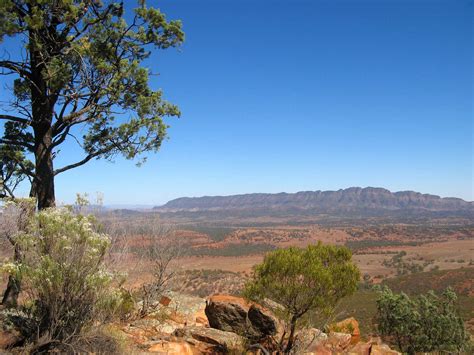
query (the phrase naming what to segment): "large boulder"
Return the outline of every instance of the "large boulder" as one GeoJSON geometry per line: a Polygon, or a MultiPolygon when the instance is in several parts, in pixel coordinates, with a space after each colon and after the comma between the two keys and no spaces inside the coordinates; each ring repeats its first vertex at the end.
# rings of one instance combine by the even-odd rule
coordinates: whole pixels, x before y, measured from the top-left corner
{"type": "Polygon", "coordinates": [[[213,295],[208,300],[205,309],[205,313],[208,319],[209,325],[210,327],[221,330],[230,332],[234,332],[242,335],[248,332],[251,326],[247,318],[247,314],[251,304],[244,300],[243,298],[225,295],[213,295]]]}
{"type": "Polygon", "coordinates": [[[209,298],[206,305],[205,312],[209,322],[209,326],[213,328],[232,332],[254,339],[262,339],[268,337],[277,335],[281,328],[277,319],[270,311],[256,304],[249,302],[242,298],[228,295],[214,295],[209,298]]]}
{"type": "Polygon", "coordinates": [[[278,324],[278,320],[268,311],[259,306],[253,304],[250,307],[247,314],[248,319],[254,329],[261,337],[270,336],[276,335],[279,329],[278,324]]]}
{"type": "Polygon", "coordinates": [[[157,315],[160,316],[166,315],[167,318],[179,324],[186,325],[207,325],[207,319],[205,319],[204,310],[206,306],[206,302],[205,299],[197,297],[176,292],[169,291],[161,297],[157,311],[157,315]]]}
{"type": "Polygon", "coordinates": [[[174,333],[174,335],[185,340],[193,339],[214,346],[216,351],[223,350],[231,350],[229,349],[239,350],[243,348],[245,343],[242,337],[234,333],[220,330],[212,328],[201,327],[197,326],[190,326],[178,329],[174,333]]]}

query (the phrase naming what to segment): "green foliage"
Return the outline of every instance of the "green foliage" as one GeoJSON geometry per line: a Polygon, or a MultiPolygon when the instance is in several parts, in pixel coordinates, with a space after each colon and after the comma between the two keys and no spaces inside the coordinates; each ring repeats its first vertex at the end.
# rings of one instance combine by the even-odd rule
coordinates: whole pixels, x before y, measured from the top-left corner
{"type": "Polygon", "coordinates": [[[112,287],[116,279],[115,275],[107,271],[104,265],[104,258],[110,244],[109,238],[105,235],[95,232],[94,220],[90,217],[76,215],[66,209],[48,209],[40,212],[34,217],[26,231],[15,239],[22,251],[22,260],[3,264],[2,270],[21,280],[26,300],[26,309],[35,325],[37,334],[30,334],[34,341],[36,337],[48,337],[52,341],[65,341],[78,334],[95,322],[109,317],[118,310],[128,307],[129,299],[123,291],[112,287]]]}
{"type": "Polygon", "coordinates": [[[275,249],[274,245],[263,243],[249,243],[247,244],[240,243],[236,244],[232,244],[226,245],[221,248],[204,247],[194,248],[189,248],[186,253],[189,255],[202,256],[223,256],[230,257],[261,254],[275,249]]]}
{"type": "MultiPolygon", "coordinates": [[[[149,85],[150,71],[142,64],[150,55],[152,49],[163,49],[179,46],[184,40],[181,22],[174,20],[169,21],[159,9],[147,6],[146,0],[139,0],[137,6],[129,16],[125,16],[123,1],[67,0],[17,1],[0,0],[0,42],[7,37],[17,38],[26,55],[16,56],[6,53],[0,60],[0,74],[11,76],[13,100],[0,107],[0,120],[6,121],[0,143],[13,152],[17,149],[26,156],[34,152],[36,163],[33,169],[21,172],[35,178],[37,183],[34,187],[41,190],[46,180],[42,174],[53,176],[86,163],[92,159],[111,159],[118,154],[132,160],[146,152],[157,152],[166,136],[168,125],[163,121],[164,117],[181,115],[178,107],[164,100],[161,90],[153,90],[149,85]],[[60,154],[59,146],[67,140],[75,141],[85,152],[84,158],[52,171],[52,160],[60,154]],[[82,136],[76,136],[75,132],[83,132],[82,136]]],[[[54,196],[42,196],[42,191],[39,195],[40,208],[54,206],[54,196]]],[[[11,156],[11,152],[1,150],[0,156],[11,156]]],[[[52,194],[46,187],[45,193],[52,194]]]]}
{"type": "Polygon", "coordinates": [[[31,178],[31,171],[33,170],[33,166],[31,162],[27,160],[22,150],[14,146],[0,145],[0,198],[6,198],[4,197],[14,198],[14,192],[19,183],[26,178],[31,178]]]}
{"type": "Polygon", "coordinates": [[[381,335],[389,337],[394,341],[401,351],[413,354],[417,352],[431,352],[436,351],[459,352],[464,350],[467,345],[468,337],[462,320],[457,311],[456,306],[457,297],[455,292],[448,288],[440,297],[432,291],[412,299],[404,293],[397,294],[385,287],[380,292],[377,302],[377,311],[376,322],[381,335]]]}
{"type": "Polygon", "coordinates": [[[304,249],[294,247],[277,250],[266,255],[263,263],[255,266],[253,279],[247,283],[244,293],[247,298],[261,302],[268,298],[284,307],[275,310],[278,315],[290,325],[290,332],[287,349],[291,349],[294,331],[298,321],[307,315],[309,311],[317,311],[323,314],[329,314],[341,298],[351,294],[356,291],[360,275],[359,270],[351,260],[351,252],[345,247],[330,245],[319,244],[311,245],[304,249]]]}

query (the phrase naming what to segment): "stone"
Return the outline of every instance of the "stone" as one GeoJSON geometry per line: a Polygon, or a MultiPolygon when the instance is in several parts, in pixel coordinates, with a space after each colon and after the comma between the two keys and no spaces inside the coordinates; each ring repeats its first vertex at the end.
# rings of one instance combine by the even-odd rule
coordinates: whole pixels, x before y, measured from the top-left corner
{"type": "Polygon", "coordinates": [[[242,298],[233,296],[223,295],[213,295],[208,300],[205,309],[205,313],[208,319],[210,327],[221,330],[240,334],[244,334],[248,332],[250,325],[247,318],[247,313],[251,305],[242,298]]]}
{"type": "Polygon", "coordinates": [[[22,338],[19,332],[15,330],[0,330],[0,349],[8,349],[14,346],[21,341],[22,341],[22,338]]]}
{"type": "Polygon", "coordinates": [[[350,346],[352,337],[351,334],[346,333],[334,332],[330,332],[327,339],[326,344],[330,346],[333,351],[339,351],[344,350],[350,346]]]}
{"type": "Polygon", "coordinates": [[[162,305],[166,307],[167,306],[171,303],[171,298],[170,298],[166,296],[162,296],[159,302],[162,305]]]}
{"type": "Polygon", "coordinates": [[[329,349],[326,347],[325,347],[323,343],[320,343],[312,349],[310,351],[309,349],[305,351],[297,352],[298,353],[306,355],[333,355],[333,352],[329,349]]]}
{"type": "Polygon", "coordinates": [[[205,309],[205,313],[209,322],[210,327],[226,331],[230,331],[247,337],[256,340],[278,335],[282,333],[282,327],[279,323],[277,318],[268,310],[256,304],[251,303],[240,297],[225,295],[214,295],[209,298],[205,309]]]}
{"type": "Polygon", "coordinates": [[[347,354],[350,355],[370,355],[371,351],[371,348],[373,344],[369,342],[367,343],[361,342],[359,343],[358,343],[347,351],[347,354]]]}
{"type": "Polygon", "coordinates": [[[329,327],[330,331],[351,334],[352,338],[350,343],[354,344],[358,343],[360,339],[360,333],[359,324],[357,320],[353,317],[351,317],[336,323],[334,324],[333,324],[329,327]]]}
{"type": "Polygon", "coordinates": [[[271,313],[256,305],[251,305],[248,311],[247,316],[251,324],[254,329],[261,337],[272,336],[276,335],[278,331],[278,320],[271,313]]]}
{"type": "Polygon", "coordinates": [[[174,333],[175,336],[186,339],[187,338],[191,338],[201,342],[216,346],[220,349],[240,349],[244,346],[244,341],[242,337],[234,333],[220,330],[218,329],[195,326],[190,326],[178,329],[174,333]]]}
{"type": "Polygon", "coordinates": [[[370,355],[397,355],[402,354],[392,349],[387,345],[386,344],[382,344],[380,345],[372,345],[370,355]]]}
{"type": "Polygon", "coordinates": [[[194,354],[192,346],[186,342],[183,341],[179,342],[164,342],[153,345],[149,348],[148,347],[148,352],[165,354],[168,355],[192,355],[194,354]]]}
{"type": "Polygon", "coordinates": [[[155,316],[159,318],[167,318],[177,323],[187,326],[188,325],[196,325],[196,319],[200,317],[200,324],[206,324],[207,320],[204,320],[205,315],[204,310],[206,306],[206,301],[202,298],[170,291],[161,297],[157,309],[151,316],[155,316]]]}
{"type": "Polygon", "coordinates": [[[324,344],[328,337],[327,334],[318,329],[314,328],[310,328],[308,329],[303,329],[297,333],[295,344],[295,348],[298,352],[305,353],[313,353],[318,349],[320,344],[324,344]]]}

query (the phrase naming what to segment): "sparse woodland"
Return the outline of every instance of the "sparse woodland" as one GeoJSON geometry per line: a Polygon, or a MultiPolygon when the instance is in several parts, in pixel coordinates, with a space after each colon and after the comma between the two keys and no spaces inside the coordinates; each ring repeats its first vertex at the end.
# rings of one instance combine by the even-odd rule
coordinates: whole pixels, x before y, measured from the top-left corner
{"type": "MultiPolygon", "coordinates": [[[[182,226],[162,219],[156,214],[134,217],[96,212],[80,194],[74,206],[56,206],[55,177],[95,159],[111,160],[118,155],[144,163],[144,153],[157,152],[167,135],[167,118],[181,116],[178,107],[165,100],[162,92],[149,87],[150,71],[142,64],[152,52],[177,47],[185,41],[181,21],[168,19],[163,12],[142,0],[131,10],[119,1],[84,1],[54,0],[32,1],[0,0],[0,41],[17,40],[21,47],[18,53],[1,53],[0,74],[12,80],[9,101],[0,103],[0,121],[4,124],[0,142],[0,240],[5,259],[1,264],[4,290],[0,312],[0,351],[15,354],[70,353],[271,354],[312,354],[323,353],[384,354],[427,352],[468,352],[472,350],[468,333],[458,309],[456,292],[448,288],[442,295],[429,292],[413,297],[383,287],[378,289],[374,333],[362,334],[357,320],[350,314],[339,320],[340,306],[359,291],[371,291],[375,278],[366,272],[363,279],[349,247],[359,251],[369,248],[418,246],[421,242],[363,239],[368,230],[351,230],[352,241],[348,241],[343,227],[334,233],[342,238],[338,246],[315,241],[314,230],[305,225],[294,230],[284,227],[278,230],[199,224],[182,226]],[[219,258],[262,257],[250,272],[184,269],[180,263],[202,257],[219,258]],[[62,166],[54,165],[66,141],[76,143],[83,154],[82,158],[62,166]],[[16,193],[19,184],[30,182],[30,198],[17,198],[16,193]],[[219,294],[222,289],[234,295],[219,294]],[[299,246],[288,246],[289,242],[297,242],[299,246]]],[[[391,250],[380,264],[387,269],[396,269],[400,277],[417,276],[434,261],[407,259],[407,252],[391,250]]],[[[388,236],[398,231],[395,227],[379,227],[371,229],[388,236]]],[[[316,231],[331,241],[333,230],[320,228],[316,231]]],[[[462,235],[469,240],[469,230],[462,235]]]]}

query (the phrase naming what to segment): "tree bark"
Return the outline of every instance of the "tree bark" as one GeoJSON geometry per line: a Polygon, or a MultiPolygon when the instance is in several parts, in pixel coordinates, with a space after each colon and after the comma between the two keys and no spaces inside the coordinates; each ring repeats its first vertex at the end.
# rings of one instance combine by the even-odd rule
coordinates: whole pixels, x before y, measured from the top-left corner
{"type": "Polygon", "coordinates": [[[51,126],[46,120],[46,124],[42,123],[35,130],[35,177],[33,181],[34,194],[37,199],[38,207],[39,210],[51,207],[55,207],[54,173],[53,161],[51,152],[52,136],[51,126]]]}
{"type": "MultiPolygon", "coordinates": [[[[8,279],[8,283],[3,296],[1,304],[7,308],[13,308],[17,306],[18,297],[21,290],[21,285],[19,279],[14,276],[10,275],[8,279]]],[[[21,261],[21,255],[19,247],[15,244],[14,253],[14,261],[21,261]]]]}
{"type": "Polygon", "coordinates": [[[33,182],[34,194],[37,199],[38,209],[40,210],[51,207],[55,207],[54,174],[52,151],[52,125],[54,106],[57,98],[51,91],[44,77],[44,71],[46,71],[46,61],[50,60],[50,56],[43,56],[39,48],[44,47],[49,48],[54,44],[50,43],[43,43],[47,38],[51,38],[46,31],[38,32],[31,30],[30,37],[31,77],[30,89],[31,93],[32,111],[33,120],[32,125],[34,136],[35,172],[35,177],[33,182]]]}
{"type": "Polygon", "coordinates": [[[285,351],[286,354],[289,354],[294,345],[294,339],[296,327],[297,319],[296,315],[293,315],[290,325],[290,332],[288,342],[285,351]]]}

